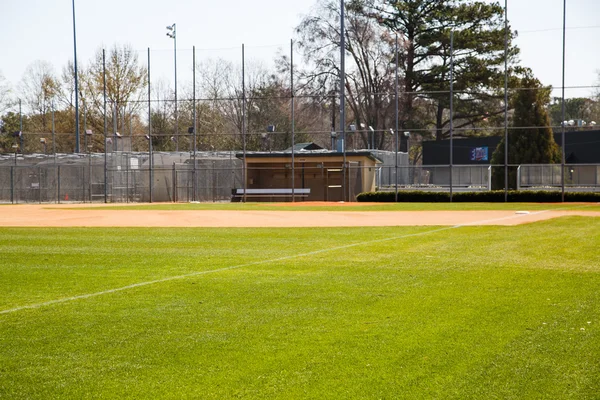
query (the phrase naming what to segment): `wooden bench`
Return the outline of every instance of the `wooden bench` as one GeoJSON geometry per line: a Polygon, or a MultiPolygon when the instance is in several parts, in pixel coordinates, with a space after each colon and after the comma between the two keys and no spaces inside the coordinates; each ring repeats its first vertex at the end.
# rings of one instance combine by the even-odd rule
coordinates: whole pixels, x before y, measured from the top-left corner
{"type": "MultiPolygon", "coordinates": [[[[248,198],[291,198],[292,196],[295,198],[304,198],[309,196],[310,192],[310,188],[298,188],[294,189],[288,188],[275,188],[261,189],[251,188],[245,190],[245,197],[248,198]]],[[[244,196],[244,188],[237,188],[232,190],[232,201],[240,201],[244,196]]]]}

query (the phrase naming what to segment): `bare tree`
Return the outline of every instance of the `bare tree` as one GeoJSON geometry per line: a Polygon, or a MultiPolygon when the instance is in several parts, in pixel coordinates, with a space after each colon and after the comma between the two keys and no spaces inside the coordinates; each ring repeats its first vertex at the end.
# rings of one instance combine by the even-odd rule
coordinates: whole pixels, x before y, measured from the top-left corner
{"type": "MultiPolygon", "coordinates": [[[[386,135],[388,129],[394,127],[395,110],[394,105],[394,82],[395,74],[394,55],[395,41],[393,36],[352,2],[346,4],[346,29],[344,33],[347,53],[346,82],[347,103],[351,111],[349,120],[340,122],[346,124],[352,122],[357,126],[358,141],[354,145],[368,147],[373,137],[367,127],[371,126],[374,130],[375,148],[385,148],[391,141],[391,135],[386,135]]],[[[312,14],[303,20],[296,30],[300,38],[299,45],[308,67],[300,72],[301,83],[300,90],[308,94],[331,98],[338,85],[340,73],[339,69],[340,17],[339,3],[332,0],[320,0],[312,14]]]]}
{"type": "MultiPolygon", "coordinates": [[[[106,53],[106,77],[107,113],[112,121],[113,110],[115,110],[117,121],[124,121],[126,126],[130,126],[134,120],[140,122],[141,118],[138,114],[143,107],[146,93],[147,81],[147,67],[139,65],[138,55],[130,45],[115,45],[106,53]]],[[[104,106],[103,97],[104,82],[103,65],[103,54],[102,49],[98,49],[95,56],[80,77],[82,96],[90,113],[90,123],[99,131],[103,131],[103,110],[104,106]]]]}
{"type": "Polygon", "coordinates": [[[19,90],[20,94],[23,98],[26,108],[32,115],[30,115],[30,129],[41,132],[50,130],[49,126],[50,120],[49,116],[53,102],[59,90],[59,83],[51,64],[45,61],[38,60],[27,67],[19,86],[19,90]]]}
{"type": "Polygon", "coordinates": [[[10,84],[6,80],[1,71],[0,72],[0,115],[4,114],[4,113],[10,105],[11,101],[11,91],[10,84]]]}
{"type": "MultiPolygon", "coordinates": [[[[242,73],[241,68],[226,60],[210,60],[198,64],[200,96],[205,99],[199,115],[200,132],[212,132],[211,145],[216,143],[220,146],[241,149],[243,139],[243,113],[244,91],[242,85],[242,73]]],[[[248,149],[260,149],[259,133],[263,132],[266,128],[266,122],[258,121],[262,100],[272,94],[261,93],[263,89],[269,87],[273,82],[273,73],[266,68],[260,62],[249,61],[245,69],[245,91],[247,132],[246,141],[248,149]]],[[[270,120],[269,116],[262,116],[263,120],[270,120]]]]}

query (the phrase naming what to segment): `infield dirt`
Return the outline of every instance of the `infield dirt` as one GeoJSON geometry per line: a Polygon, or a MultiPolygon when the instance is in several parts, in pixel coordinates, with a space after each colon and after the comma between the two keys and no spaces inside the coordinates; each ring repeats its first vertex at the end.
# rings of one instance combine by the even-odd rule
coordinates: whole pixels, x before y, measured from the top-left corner
{"type": "MultiPolygon", "coordinates": [[[[130,210],[124,209],[114,210],[106,209],[106,204],[97,205],[83,204],[64,204],[62,205],[7,205],[0,209],[0,226],[5,227],[338,227],[361,226],[432,226],[477,225],[517,225],[566,216],[583,216],[600,217],[600,212],[576,210],[555,210],[533,211],[526,213],[505,210],[495,211],[319,211],[223,210],[130,210]]],[[[357,203],[336,203],[341,207],[357,203]]],[[[311,203],[297,206],[315,205],[320,203],[311,203]]],[[[333,203],[322,203],[329,206],[333,203]]]]}

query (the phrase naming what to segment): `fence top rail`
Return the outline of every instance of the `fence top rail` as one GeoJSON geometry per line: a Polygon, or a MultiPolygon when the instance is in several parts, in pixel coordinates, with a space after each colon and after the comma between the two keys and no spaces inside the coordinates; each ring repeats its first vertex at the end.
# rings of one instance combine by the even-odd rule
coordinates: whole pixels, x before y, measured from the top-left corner
{"type": "MultiPolygon", "coordinates": [[[[519,167],[556,167],[560,168],[562,164],[520,164],[519,167]]],[[[588,163],[564,163],[565,167],[580,167],[585,166],[600,167],[600,164],[588,163]]]]}
{"type": "MultiPolygon", "coordinates": [[[[454,168],[477,168],[488,169],[496,165],[484,164],[451,164],[453,165],[447,164],[422,164],[420,165],[398,165],[398,168],[448,168],[451,166],[454,168]]],[[[382,168],[395,168],[394,164],[390,166],[386,165],[384,166],[379,166],[382,168]]],[[[517,166],[519,165],[514,165],[517,166]]]]}

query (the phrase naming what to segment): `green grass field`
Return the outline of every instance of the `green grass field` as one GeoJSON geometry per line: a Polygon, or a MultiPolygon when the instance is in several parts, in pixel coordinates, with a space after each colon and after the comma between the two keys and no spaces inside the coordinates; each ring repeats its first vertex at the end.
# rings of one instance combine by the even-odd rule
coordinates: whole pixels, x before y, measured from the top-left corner
{"type": "Polygon", "coordinates": [[[393,399],[597,399],[600,385],[600,218],[572,217],[513,227],[450,227],[235,229],[58,229],[0,228],[0,399],[162,398],[393,399]]]}
{"type": "Polygon", "coordinates": [[[421,211],[435,211],[496,210],[528,210],[532,211],[543,210],[573,210],[600,211],[600,203],[589,203],[585,204],[579,203],[392,203],[366,204],[354,203],[341,206],[335,203],[318,205],[304,205],[300,203],[281,203],[276,205],[264,202],[251,202],[247,203],[187,203],[112,205],[101,207],[90,207],[90,209],[129,210],[229,210],[292,211],[421,211]]]}

